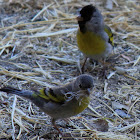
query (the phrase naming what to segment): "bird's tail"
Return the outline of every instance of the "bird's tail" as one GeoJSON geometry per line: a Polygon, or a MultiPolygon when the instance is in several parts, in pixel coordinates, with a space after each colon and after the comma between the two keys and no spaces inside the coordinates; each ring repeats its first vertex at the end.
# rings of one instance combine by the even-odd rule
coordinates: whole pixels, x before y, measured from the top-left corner
{"type": "Polygon", "coordinates": [[[17,95],[30,99],[32,96],[33,92],[31,91],[25,90],[21,90],[11,87],[4,87],[0,89],[0,91],[2,91],[8,93],[17,95]]]}

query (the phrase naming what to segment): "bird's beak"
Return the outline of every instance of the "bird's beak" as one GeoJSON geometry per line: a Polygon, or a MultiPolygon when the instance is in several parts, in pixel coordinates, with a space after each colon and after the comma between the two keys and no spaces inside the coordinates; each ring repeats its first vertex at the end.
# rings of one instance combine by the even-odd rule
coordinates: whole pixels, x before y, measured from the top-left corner
{"type": "Polygon", "coordinates": [[[92,88],[88,88],[87,91],[88,96],[89,95],[93,93],[94,89],[94,85],[92,88]]]}
{"type": "Polygon", "coordinates": [[[77,19],[75,20],[79,21],[83,21],[83,17],[79,16],[75,18],[77,19]]]}
{"type": "Polygon", "coordinates": [[[87,90],[87,94],[90,95],[91,91],[91,89],[89,87],[87,90]]]}

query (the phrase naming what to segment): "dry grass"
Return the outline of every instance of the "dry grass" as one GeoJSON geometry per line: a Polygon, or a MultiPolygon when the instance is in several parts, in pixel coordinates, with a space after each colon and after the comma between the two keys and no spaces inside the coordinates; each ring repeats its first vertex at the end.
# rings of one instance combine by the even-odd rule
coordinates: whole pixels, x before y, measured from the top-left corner
{"type": "MultiPolygon", "coordinates": [[[[82,64],[83,56],[78,50],[76,40],[76,31],[78,26],[75,18],[78,13],[79,8],[90,3],[94,4],[102,11],[106,23],[112,28],[114,35],[114,41],[116,45],[114,52],[119,55],[119,57],[113,69],[107,69],[107,78],[106,80],[101,77],[99,73],[103,68],[99,65],[94,65],[88,62],[86,66],[86,72],[92,75],[95,80],[95,87],[91,99],[91,103],[88,109],[78,115],[83,117],[71,117],[71,123],[72,127],[66,127],[63,121],[58,122],[66,136],[64,139],[110,139],[117,140],[140,139],[140,46],[140,32],[139,28],[140,20],[140,3],[136,0],[122,0],[117,2],[117,0],[112,3],[108,0],[108,4],[100,0],[91,0],[86,2],[82,2],[79,0],[46,0],[41,0],[37,2],[33,0],[18,1],[12,0],[5,0],[0,2],[0,17],[1,21],[0,26],[0,80],[1,85],[11,85],[23,89],[39,89],[44,86],[50,87],[54,85],[59,85],[66,83],[79,75],[79,65],[82,64]],[[97,117],[101,118],[101,117],[105,118],[109,125],[109,129],[108,132],[103,132],[97,131],[96,126],[94,128],[93,122],[97,117]],[[119,108],[123,116],[120,116],[114,111],[119,108]]],[[[29,102],[19,97],[0,92],[0,139],[8,139],[12,138],[21,139],[29,139],[33,140],[38,139],[57,139],[62,138],[52,127],[50,121],[50,117],[43,113],[35,106],[29,102]]]]}

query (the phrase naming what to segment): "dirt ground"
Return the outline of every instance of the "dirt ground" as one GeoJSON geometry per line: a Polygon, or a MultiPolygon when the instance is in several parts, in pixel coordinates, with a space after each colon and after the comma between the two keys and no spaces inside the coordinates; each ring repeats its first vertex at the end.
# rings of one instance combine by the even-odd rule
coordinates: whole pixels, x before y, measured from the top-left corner
{"type": "Polygon", "coordinates": [[[66,139],[79,139],[84,140],[94,139],[125,140],[140,139],[140,44],[140,15],[140,2],[137,0],[108,0],[104,1],[100,0],[87,0],[86,2],[78,0],[41,0],[37,2],[34,0],[1,0],[0,5],[0,85],[5,86],[9,85],[21,89],[38,90],[45,86],[48,87],[62,85],[75,79],[80,73],[80,66],[83,64],[84,58],[83,54],[78,49],[76,39],[76,33],[78,26],[76,19],[75,19],[80,9],[84,6],[90,4],[96,5],[100,10],[104,16],[105,23],[110,26],[114,35],[114,42],[115,44],[113,58],[110,58],[111,67],[106,70],[106,77],[102,76],[103,65],[95,64],[90,61],[86,62],[85,73],[92,75],[94,78],[94,83],[95,87],[91,96],[91,102],[88,108],[78,115],[70,118],[69,124],[62,120],[57,121],[57,123],[64,136],[60,135],[53,127],[49,116],[39,110],[40,109],[30,102],[18,96],[10,95],[0,91],[0,140],[18,139],[23,140],[66,139]]]}

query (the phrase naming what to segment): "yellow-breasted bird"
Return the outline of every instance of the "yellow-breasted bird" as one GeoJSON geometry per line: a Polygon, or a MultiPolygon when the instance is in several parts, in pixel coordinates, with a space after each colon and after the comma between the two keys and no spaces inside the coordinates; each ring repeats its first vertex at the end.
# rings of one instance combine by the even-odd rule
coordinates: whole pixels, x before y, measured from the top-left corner
{"type": "Polygon", "coordinates": [[[93,84],[93,77],[89,75],[85,74],[83,74],[79,76],[73,81],[63,86],[57,87],[48,88],[44,88],[39,91],[19,90],[12,87],[4,87],[0,89],[0,91],[2,91],[8,93],[15,94],[26,98],[30,100],[43,111],[50,116],[51,116],[52,120],[52,123],[56,129],[60,132],[55,123],[56,120],[59,119],[69,118],[70,117],[78,114],[84,110],[85,109],[86,109],[90,101],[90,92],[94,85],[93,84]]]}
{"type": "Polygon", "coordinates": [[[99,60],[107,58],[112,52],[114,44],[113,41],[113,35],[111,29],[106,25],[104,23],[103,17],[101,13],[95,6],[91,5],[86,5],[88,6],[83,7],[80,12],[80,16],[77,17],[79,28],[77,32],[77,42],[79,50],[86,56],[86,58],[82,68],[83,68],[85,63],[87,59],[87,57],[91,58],[95,60],[99,60]]]}

